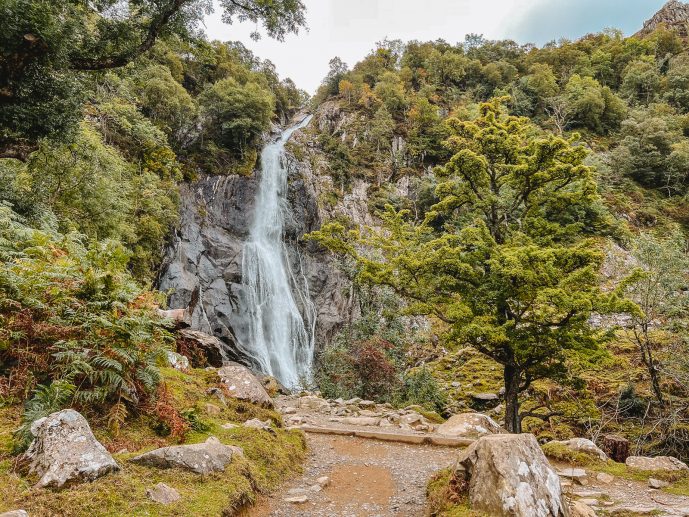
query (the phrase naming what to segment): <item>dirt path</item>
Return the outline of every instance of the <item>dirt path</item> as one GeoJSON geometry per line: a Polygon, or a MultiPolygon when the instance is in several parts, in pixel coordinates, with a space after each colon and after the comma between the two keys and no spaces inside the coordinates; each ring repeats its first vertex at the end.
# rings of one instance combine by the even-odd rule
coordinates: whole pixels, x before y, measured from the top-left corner
{"type": "Polygon", "coordinates": [[[309,457],[302,476],[285,485],[280,492],[263,501],[248,514],[252,517],[278,516],[283,517],[328,517],[421,516],[424,510],[426,484],[434,473],[450,465],[456,454],[456,450],[430,446],[389,443],[352,437],[308,434],[309,457]],[[330,479],[328,485],[320,491],[317,480],[325,475],[330,479]],[[295,503],[285,500],[293,498],[307,498],[304,503],[295,503]]]}

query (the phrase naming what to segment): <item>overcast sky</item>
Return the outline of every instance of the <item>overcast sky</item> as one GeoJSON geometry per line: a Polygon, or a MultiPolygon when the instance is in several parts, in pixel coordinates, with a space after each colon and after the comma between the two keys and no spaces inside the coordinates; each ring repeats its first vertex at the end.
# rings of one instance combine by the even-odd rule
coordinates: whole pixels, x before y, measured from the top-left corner
{"type": "Polygon", "coordinates": [[[256,27],[252,24],[223,25],[218,11],[206,19],[206,31],[211,39],[241,41],[261,58],[271,60],[282,77],[291,77],[300,87],[313,94],[327,72],[329,59],[338,55],[351,66],[364,57],[373,47],[376,42],[384,39],[421,40],[435,40],[441,38],[451,43],[462,41],[467,33],[483,34],[488,39],[510,38],[519,42],[540,44],[563,37],[573,38],[612,27],[623,30],[625,34],[632,34],[664,4],[666,0],[303,0],[308,7],[307,17],[309,30],[288,37],[284,43],[265,37],[255,43],[248,36],[256,27]]]}

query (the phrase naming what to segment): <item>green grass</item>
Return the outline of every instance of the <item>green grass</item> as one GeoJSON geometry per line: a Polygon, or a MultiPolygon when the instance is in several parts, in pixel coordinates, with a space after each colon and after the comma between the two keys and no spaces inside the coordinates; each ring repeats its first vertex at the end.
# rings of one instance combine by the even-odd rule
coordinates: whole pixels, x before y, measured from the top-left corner
{"type": "Polygon", "coordinates": [[[175,443],[171,439],[157,435],[153,429],[153,418],[145,415],[129,420],[117,437],[96,422],[91,422],[95,434],[109,450],[127,450],[113,455],[121,468],[120,472],[105,476],[94,482],[55,491],[32,488],[32,481],[14,472],[14,459],[7,454],[11,447],[11,432],[19,423],[20,411],[16,408],[0,408],[0,512],[21,508],[38,517],[52,515],[75,517],[98,515],[109,516],[215,516],[230,515],[255,501],[257,494],[273,491],[284,479],[299,473],[305,454],[305,442],[302,432],[283,430],[280,416],[275,412],[246,403],[228,399],[228,407],[222,407],[218,400],[207,395],[206,390],[217,382],[216,373],[202,370],[185,373],[163,368],[163,376],[173,398],[175,407],[180,410],[193,409],[206,430],[189,432],[184,443],[198,443],[213,435],[225,444],[241,446],[246,457],[234,459],[225,472],[204,476],[176,469],[163,470],[131,464],[128,460],[134,456],[157,447],[175,443]],[[162,482],[178,490],[182,497],[181,501],[167,506],[154,503],[146,497],[146,489],[162,482]],[[242,427],[226,430],[221,425],[228,422],[242,423],[251,417],[276,422],[276,434],[242,427]],[[211,415],[204,411],[208,402],[220,407],[220,413],[211,415]]]}

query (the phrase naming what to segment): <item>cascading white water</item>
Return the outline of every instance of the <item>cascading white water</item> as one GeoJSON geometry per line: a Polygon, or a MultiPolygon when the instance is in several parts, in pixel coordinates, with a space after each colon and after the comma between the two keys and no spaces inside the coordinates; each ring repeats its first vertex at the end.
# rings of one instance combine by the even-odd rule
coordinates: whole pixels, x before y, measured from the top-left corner
{"type": "Polygon", "coordinates": [[[310,380],[314,346],[315,313],[305,282],[302,289],[290,267],[283,239],[283,230],[286,210],[287,172],[284,162],[284,146],[294,132],[308,124],[310,115],[297,125],[286,130],[279,139],[265,146],[261,155],[261,175],[255,205],[255,214],[249,237],[243,249],[242,270],[242,283],[246,288],[249,317],[248,342],[239,344],[242,351],[254,361],[264,373],[274,376],[287,387],[295,388],[304,380],[310,380]],[[304,314],[299,311],[298,299],[304,314]]]}

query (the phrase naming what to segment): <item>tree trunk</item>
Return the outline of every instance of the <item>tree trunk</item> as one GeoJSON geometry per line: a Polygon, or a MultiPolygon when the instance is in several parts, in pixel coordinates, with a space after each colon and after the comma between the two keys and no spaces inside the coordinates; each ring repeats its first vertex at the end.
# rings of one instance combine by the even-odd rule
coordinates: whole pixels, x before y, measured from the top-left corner
{"type": "Polygon", "coordinates": [[[513,365],[504,365],[505,396],[506,411],[505,418],[505,425],[507,430],[511,433],[521,433],[521,424],[519,416],[519,369],[513,365]]]}
{"type": "Polygon", "coordinates": [[[624,463],[629,455],[629,441],[622,437],[615,435],[607,435],[603,437],[602,444],[602,448],[611,459],[619,463],[624,463]]]}

